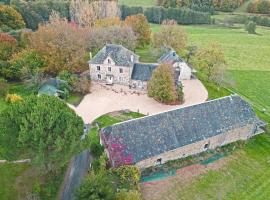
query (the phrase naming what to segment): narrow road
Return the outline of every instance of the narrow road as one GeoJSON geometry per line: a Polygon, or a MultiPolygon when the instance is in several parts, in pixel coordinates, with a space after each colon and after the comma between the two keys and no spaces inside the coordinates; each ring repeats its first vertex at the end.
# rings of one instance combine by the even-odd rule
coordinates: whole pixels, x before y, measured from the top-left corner
{"type": "Polygon", "coordinates": [[[74,195],[76,190],[79,186],[88,170],[89,170],[90,164],[92,161],[92,157],[90,151],[86,150],[81,153],[73,158],[69,165],[69,168],[66,173],[61,193],[60,199],[63,200],[73,200],[75,199],[75,195],[74,195]]]}

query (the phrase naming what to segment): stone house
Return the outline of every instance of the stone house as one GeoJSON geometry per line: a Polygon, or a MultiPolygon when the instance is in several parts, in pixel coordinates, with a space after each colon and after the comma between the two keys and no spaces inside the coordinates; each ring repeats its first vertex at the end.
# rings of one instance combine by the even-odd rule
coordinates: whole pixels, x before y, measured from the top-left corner
{"type": "Polygon", "coordinates": [[[112,166],[117,167],[124,164],[134,164],[140,168],[145,168],[164,163],[168,161],[182,158],[200,153],[209,149],[213,149],[240,140],[245,140],[263,132],[266,125],[263,121],[259,120],[256,115],[251,106],[238,95],[233,95],[199,104],[181,108],[153,115],[118,123],[100,130],[100,137],[112,166]]]}
{"type": "Polygon", "coordinates": [[[120,45],[111,44],[107,44],[88,62],[90,71],[91,80],[105,83],[109,85],[115,84],[119,84],[128,86],[131,88],[143,90],[147,89],[147,83],[150,79],[155,68],[161,63],[169,63],[174,67],[177,81],[185,79],[190,79],[192,76],[192,71],[180,58],[174,51],[170,51],[166,53],[159,59],[159,63],[143,63],[139,62],[139,56],[133,52],[120,45]]]}

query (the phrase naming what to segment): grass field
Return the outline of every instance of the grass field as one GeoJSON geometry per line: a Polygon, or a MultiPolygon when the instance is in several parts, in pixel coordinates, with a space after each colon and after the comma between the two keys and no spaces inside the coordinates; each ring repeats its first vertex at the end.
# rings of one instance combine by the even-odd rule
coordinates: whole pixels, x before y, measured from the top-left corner
{"type": "Polygon", "coordinates": [[[119,0],[119,4],[121,5],[136,6],[141,6],[145,7],[150,6],[155,6],[156,4],[156,0],[119,0]]]}

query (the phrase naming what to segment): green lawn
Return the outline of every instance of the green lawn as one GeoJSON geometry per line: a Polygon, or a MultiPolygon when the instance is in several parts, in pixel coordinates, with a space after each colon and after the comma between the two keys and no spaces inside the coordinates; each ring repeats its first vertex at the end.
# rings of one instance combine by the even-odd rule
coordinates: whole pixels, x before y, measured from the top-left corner
{"type": "Polygon", "coordinates": [[[29,165],[27,164],[0,164],[0,199],[3,200],[11,200],[18,199],[18,192],[16,188],[16,180],[23,172],[29,168],[29,165]]]}
{"type": "Polygon", "coordinates": [[[141,6],[145,7],[154,6],[156,5],[156,0],[119,0],[119,4],[121,5],[136,6],[141,6]]]}

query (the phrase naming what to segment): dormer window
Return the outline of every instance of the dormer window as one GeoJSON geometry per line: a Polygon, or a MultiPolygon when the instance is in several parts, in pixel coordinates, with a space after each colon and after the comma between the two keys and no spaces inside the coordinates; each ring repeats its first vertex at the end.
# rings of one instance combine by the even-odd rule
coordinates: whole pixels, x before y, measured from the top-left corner
{"type": "Polygon", "coordinates": [[[108,64],[111,64],[111,60],[109,59],[107,60],[108,64]]]}

